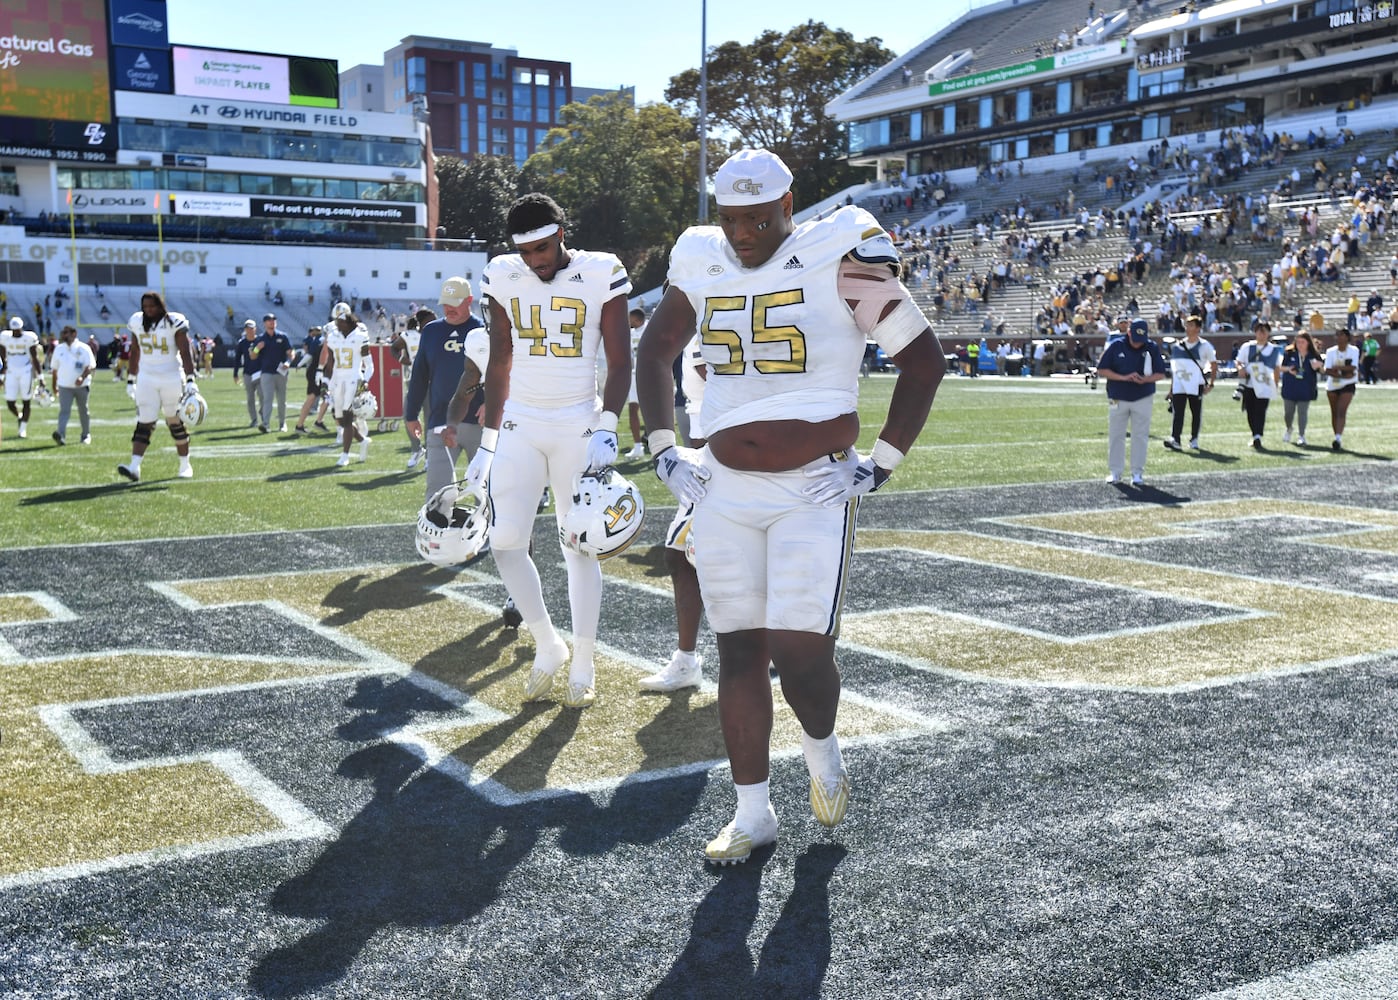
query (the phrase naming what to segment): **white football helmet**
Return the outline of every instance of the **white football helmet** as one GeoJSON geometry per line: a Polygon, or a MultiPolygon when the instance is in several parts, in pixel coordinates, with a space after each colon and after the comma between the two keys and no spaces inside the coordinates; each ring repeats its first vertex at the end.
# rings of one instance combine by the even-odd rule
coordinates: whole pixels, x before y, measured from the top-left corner
{"type": "Polygon", "coordinates": [[[377,415],[377,399],[368,389],[362,389],[355,396],[351,405],[351,411],[358,420],[369,420],[377,415]]]}
{"type": "Polygon", "coordinates": [[[188,426],[196,426],[202,423],[206,416],[208,410],[206,401],[202,395],[196,391],[187,395],[181,400],[177,412],[182,422],[188,426]]]}
{"type": "Polygon", "coordinates": [[[416,549],[423,559],[439,567],[447,568],[464,564],[480,553],[487,539],[490,521],[489,501],[466,489],[465,481],[447,485],[435,493],[420,510],[417,522],[416,549]]]}
{"type": "Polygon", "coordinates": [[[559,519],[560,542],[564,547],[589,557],[603,560],[624,551],[640,532],[646,507],[640,493],[632,482],[613,469],[608,468],[596,473],[582,473],[574,478],[571,509],[559,519]]]}

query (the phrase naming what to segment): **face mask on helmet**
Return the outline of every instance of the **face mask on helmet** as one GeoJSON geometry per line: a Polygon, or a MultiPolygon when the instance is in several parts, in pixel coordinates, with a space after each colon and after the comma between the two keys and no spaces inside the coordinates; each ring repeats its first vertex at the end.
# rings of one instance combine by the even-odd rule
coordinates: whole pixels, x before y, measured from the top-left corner
{"type": "Polygon", "coordinates": [[[565,547],[588,557],[603,560],[624,551],[639,533],[644,517],[644,502],[634,484],[612,468],[597,474],[581,474],[574,478],[571,509],[559,519],[560,542],[565,547]]]}
{"type": "Polygon", "coordinates": [[[480,553],[488,537],[490,512],[488,500],[466,491],[464,482],[452,483],[436,492],[419,511],[415,544],[420,557],[434,565],[445,568],[462,565],[480,553]]]}
{"type": "Polygon", "coordinates": [[[196,426],[202,423],[207,414],[207,403],[200,393],[194,392],[185,397],[180,403],[178,412],[183,423],[187,426],[196,426]]]}

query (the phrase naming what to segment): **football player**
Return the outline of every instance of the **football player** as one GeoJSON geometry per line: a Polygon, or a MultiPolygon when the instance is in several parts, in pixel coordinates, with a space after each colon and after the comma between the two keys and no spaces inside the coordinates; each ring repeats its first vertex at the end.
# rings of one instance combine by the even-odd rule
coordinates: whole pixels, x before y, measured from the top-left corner
{"type": "MultiPolygon", "coordinates": [[[[513,203],[506,217],[516,252],[491,259],[480,281],[488,305],[490,349],[485,381],[486,400],[481,443],[467,469],[468,484],[487,482],[494,515],[490,541],[500,576],[538,646],[525,689],[526,700],[545,698],[569,653],[544,604],[539,576],[528,550],[541,491],[551,484],[559,523],[571,507],[573,477],[586,470],[602,470],[617,460],[617,424],[632,379],[626,296],[632,287],[624,266],[614,254],[567,248],[565,244],[565,217],[558,204],[543,194],[528,194],[513,203]],[[597,354],[605,351],[607,374],[600,405],[597,396],[597,354]]],[[[595,701],[593,654],[600,611],[602,576],[599,562],[564,547],[574,641],[563,703],[572,708],[585,708],[595,701]]]]}
{"type": "MultiPolygon", "coordinates": [[[[402,367],[403,385],[411,385],[413,366],[418,353],[421,336],[417,316],[409,316],[404,330],[391,341],[390,350],[402,367]]],[[[411,451],[406,467],[407,471],[415,469],[426,456],[422,437],[420,424],[412,419],[404,421],[405,430],[409,440],[411,451]]],[[[413,413],[411,409],[404,413],[413,413]]]]}
{"type": "Polygon", "coordinates": [[[18,419],[18,437],[27,439],[27,426],[30,416],[35,381],[41,376],[42,363],[38,353],[39,338],[35,332],[24,329],[24,321],[16,315],[9,320],[8,329],[0,341],[0,360],[4,361],[5,377],[5,396],[8,408],[18,419]]]}
{"type": "Polygon", "coordinates": [[[728,158],[715,175],[718,226],[694,227],[682,234],[672,251],[668,287],[642,338],[637,366],[639,397],[657,473],[682,504],[694,503],[695,559],[703,600],[719,649],[719,715],[738,800],[734,818],[705,849],[714,863],[742,862],[778,834],[768,789],[773,704],[768,663],[776,667],[785,699],[801,724],[811,807],[818,821],[833,827],[846,815],[851,784],[834,730],[841,686],[834,655],[859,499],[885,484],[922,430],[947,363],[939,342],[899,278],[899,257],[889,237],[867,211],[851,205],[797,226],[793,222],[792,174],[780,158],[766,150],[745,149],[728,158]],[[708,445],[701,451],[676,446],[671,362],[692,337],[697,324],[708,375],[702,413],[708,445]],[[860,432],[857,399],[866,336],[893,357],[899,372],[885,422],[868,456],[853,450],[860,432]]]}
{"type": "Polygon", "coordinates": [[[132,440],[132,455],[128,462],[118,466],[118,473],[133,482],[139,482],[143,457],[150,443],[157,417],[164,415],[179,458],[178,477],[193,478],[189,455],[189,433],[180,415],[180,405],[186,396],[198,393],[190,341],[189,326],[183,314],[168,311],[163,298],[158,292],[148,291],[141,296],[141,310],[131,316],[127,327],[131,341],[127,383],[128,393],[136,403],[137,415],[132,440]]]}
{"type": "Polygon", "coordinates": [[[342,454],[337,460],[336,467],[349,466],[350,450],[356,438],[361,441],[360,461],[367,460],[368,437],[359,432],[352,406],[355,397],[364,385],[366,363],[369,359],[370,334],[346,302],[337,302],[332,309],[332,325],[326,334],[319,365],[320,381],[328,385],[331,404],[334,409],[335,418],[341,429],[342,454]]]}

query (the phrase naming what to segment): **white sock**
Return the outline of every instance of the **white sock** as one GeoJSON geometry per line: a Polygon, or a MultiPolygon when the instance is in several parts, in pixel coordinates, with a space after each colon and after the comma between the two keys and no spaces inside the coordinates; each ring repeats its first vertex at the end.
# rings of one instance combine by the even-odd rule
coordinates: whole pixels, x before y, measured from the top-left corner
{"type": "Polygon", "coordinates": [[[751,830],[765,822],[770,807],[769,792],[769,779],[757,783],[745,785],[735,783],[734,787],[737,795],[737,808],[735,818],[739,826],[751,830]]]}
{"type": "Polygon", "coordinates": [[[572,619],[572,630],[575,636],[583,635],[596,636],[598,629],[602,589],[602,574],[600,562],[564,548],[563,555],[567,574],[570,608],[572,619]]]}
{"type": "Polygon", "coordinates": [[[535,565],[524,548],[503,550],[493,547],[492,554],[500,576],[530,632],[540,644],[559,641],[544,603],[540,579],[535,565]]]}
{"type": "Polygon", "coordinates": [[[138,471],[142,462],[143,456],[137,456],[133,455],[127,465],[134,471],[138,471]]]}
{"type": "Polygon", "coordinates": [[[183,470],[191,468],[190,456],[181,456],[179,460],[179,468],[183,470]]]}
{"type": "Polygon", "coordinates": [[[816,739],[803,731],[801,735],[803,752],[809,772],[812,776],[828,777],[832,778],[838,775],[843,768],[843,762],[837,738],[834,732],[824,739],[816,739]]]}
{"type": "Polygon", "coordinates": [[[573,651],[569,674],[569,680],[571,684],[580,684],[586,686],[593,686],[595,678],[595,669],[593,655],[595,644],[595,638],[582,638],[575,634],[573,642],[573,651]]]}

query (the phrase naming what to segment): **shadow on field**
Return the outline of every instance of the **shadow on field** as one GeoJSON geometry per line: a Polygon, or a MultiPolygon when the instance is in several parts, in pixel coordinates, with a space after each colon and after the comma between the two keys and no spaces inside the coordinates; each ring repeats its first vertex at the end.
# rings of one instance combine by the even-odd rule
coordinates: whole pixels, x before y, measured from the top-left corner
{"type": "MultiPolygon", "coordinates": [[[[256,963],[248,984],[261,997],[293,997],[329,988],[345,977],[363,947],[381,930],[390,927],[440,927],[466,923],[498,901],[504,883],[533,850],[544,828],[568,824],[581,796],[569,795],[535,804],[496,806],[458,780],[429,767],[409,748],[394,742],[375,743],[347,755],[336,770],[339,777],[372,784],[372,796],[307,868],[277,887],[270,902],[274,912],[315,922],[317,926],[296,941],[272,949],[256,963]]],[[[400,726],[451,706],[410,681],[367,678],[346,704],[365,713],[342,726],[340,736],[359,740],[394,731],[400,726]]],[[[568,744],[580,715],[541,701],[530,704],[455,751],[452,757],[469,766],[543,713],[554,712],[554,719],[519,756],[529,756],[529,769],[549,768],[547,757],[568,744]]]]}
{"type": "Polygon", "coordinates": [[[328,460],[326,466],[276,474],[267,477],[266,482],[284,482],[315,479],[339,474],[341,469],[328,460]]]}
{"type": "Polygon", "coordinates": [[[163,481],[147,482],[135,484],[123,480],[96,486],[58,490],[50,493],[36,494],[19,500],[19,506],[28,506],[100,499],[111,495],[122,494],[167,492],[169,488],[163,481]]]}
{"type": "Polygon", "coordinates": [[[1203,460],[1222,465],[1234,464],[1240,461],[1240,457],[1236,455],[1232,455],[1216,452],[1201,448],[1196,451],[1192,451],[1192,455],[1197,459],[1203,460]]]}
{"type": "Polygon", "coordinates": [[[337,627],[359,620],[369,613],[378,610],[409,610],[423,607],[447,599],[432,590],[449,577],[441,570],[429,564],[418,563],[403,567],[389,576],[367,583],[365,574],[358,574],[348,577],[333,588],[322,601],[326,609],[336,609],[321,620],[324,624],[337,627]]]}
{"type": "Polygon", "coordinates": [[[667,975],[649,995],[657,1000],[675,996],[693,996],[698,983],[708,995],[819,997],[831,957],[829,884],[835,870],[848,853],[842,845],[813,843],[796,861],[794,888],[764,944],[755,964],[747,942],[759,909],[761,877],[772,848],[765,848],[744,865],[714,871],[717,882],[696,909],[688,944],[667,975]]]}
{"type": "Polygon", "coordinates": [[[380,476],[370,480],[357,479],[353,480],[348,480],[339,484],[345,490],[356,492],[370,491],[384,487],[398,485],[404,480],[404,472],[395,472],[380,476]]]}
{"type": "Polygon", "coordinates": [[[1186,504],[1192,502],[1192,497],[1175,494],[1147,482],[1146,484],[1122,490],[1123,499],[1133,502],[1166,505],[1186,504]]]}

